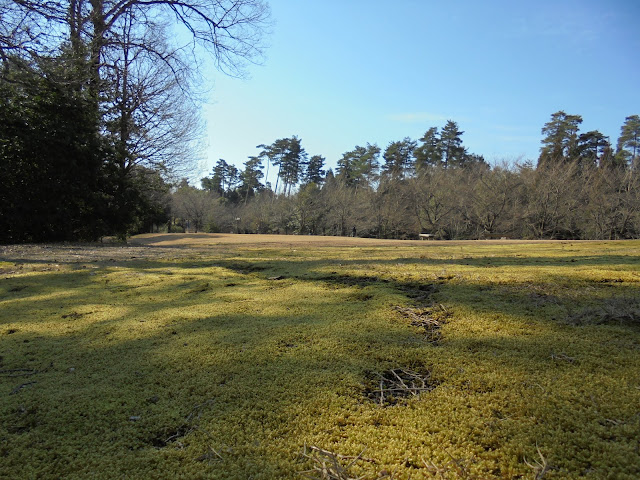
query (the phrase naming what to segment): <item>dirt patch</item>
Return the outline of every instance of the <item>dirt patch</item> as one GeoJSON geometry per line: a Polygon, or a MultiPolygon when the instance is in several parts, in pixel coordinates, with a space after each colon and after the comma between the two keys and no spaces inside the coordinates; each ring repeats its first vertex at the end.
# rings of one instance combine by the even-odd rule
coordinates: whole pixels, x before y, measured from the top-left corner
{"type": "Polygon", "coordinates": [[[95,312],[90,312],[80,313],[75,311],[71,312],[71,313],[62,315],[61,318],[65,319],[69,318],[74,319],[78,319],[86,315],[89,315],[95,312]]]}
{"type": "Polygon", "coordinates": [[[180,439],[193,431],[192,427],[186,425],[182,425],[176,428],[168,428],[156,433],[149,438],[147,443],[151,444],[154,448],[163,448],[172,443],[180,440],[180,439]]]}
{"type": "MultiPolygon", "coordinates": [[[[163,448],[173,443],[180,443],[181,439],[193,432],[199,431],[207,435],[210,435],[204,430],[198,424],[204,409],[211,406],[214,402],[212,398],[194,407],[188,414],[182,424],[176,427],[165,427],[148,438],[148,443],[157,448],[163,448]]],[[[157,403],[159,399],[156,397],[152,397],[146,400],[150,403],[157,403]]]]}
{"type": "Polygon", "coordinates": [[[9,289],[8,292],[19,292],[29,287],[26,285],[18,285],[9,289]]]}

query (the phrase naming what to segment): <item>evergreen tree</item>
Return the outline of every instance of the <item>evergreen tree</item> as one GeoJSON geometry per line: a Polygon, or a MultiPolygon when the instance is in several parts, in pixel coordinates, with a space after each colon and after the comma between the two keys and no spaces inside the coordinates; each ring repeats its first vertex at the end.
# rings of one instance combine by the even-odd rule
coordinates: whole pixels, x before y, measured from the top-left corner
{"type": "Polygon", "coordinates": [[[345,185],[355,187],[366,185],[371,186],[377,177],[377,173],[379,169],[379,162],[380,148],[376,145],[367,144],[367,147],[357,146],[353,150],[344,153],[342,157],[337,163],[337,172],[338,176],[345,185]]]}
{"type": "Polygon", "coordinates": [[[640,116],[636,115],[631,115],[633,116],[626,117],[624,125],[621,128],[621,133],[617,145],[617,150],[616,154],[618,158],[626,164],[630,164],[634,168],[640,168],[640,163],[639,159],[640,151],[640,116]]]}
{"type": "Polygon", "coordinates": [[[570,162],[574,159],[577,153],[578,136],[579,126],[582,122],[582,117],[579,115],[568,115],[563,111],[559,111],[551,115],[551,120],[545,124],[541,131],[544,136],[542,142],[541,153],[538,162],[538,167],[547,166],[570,162]]]}
{"type": "Polygon", "coordinates": [[[105,217],[104,213],[112,202],[117,184],[109,165],[110,153],[102,138],[96,134],[95,127],[99,120],[73,65],[62,58],[40,58],[29,63],[14,57],[6,62],[0,77],[0,242],[13,242],[84,239],[93,239],[105,234],[109,227],[118,228],[124,223],[121,219],[105,217]]]}
{"type": "Polygon", "coordinates": [[[394,180],[403,179],[412,174],[415,167],[415,161],[413,153],[418,143],[408,137],[406,137],[401,141],[391,142],[387,147],[383,155],[385,162],[383,166],[383,171],[390,179],[394,180]]]}
{"type": "Polygon", "coordinates": [[[260,145],[257,147],[263,149],[259,156],[261,158],[265,158],[272,164],[278,167],[278,171],[274,193],[277,193],[279,179],[283,182],[283,192],[286,195],[290,194],[292,188],[298,183],[306,165],[307,158],[307,154],[301,144],[301,140],[296,136],[289,138],[278,139],[272,145],[260,145]]]}
{"type": "Polygon", "coordinates": [[[600,163],[600,158],[610,147],[608,139],[600,131],[595,130],[580,134],[577,140],[576,153],[577,158],[581,166],[585,168],[596,166],[600,163]]]}
{"type": "Polygon", "coordinates": [[[414,153],[416,161],[416,171],[419,173],[429,167],[439,166],[442,162],[442,155],[443,155],[441,142],[438,133],[438,127],[432,127],[418,140],[422,143],[416,148],[414,153]]]}
{"type": "Polygon", "coordinates": [[[309,160],[306,167],[303,177],[303,183],[306,185],[313,183],[319,186],[323,183],[326,174],[323,169],[324,165],[326,159],[320,155],[313,155],[309,160]]]}
{"type": "Polygon", "coordinates": [[[304,149],[301,145],[301,140],[296,135],[287,140],[286,147],[281,158],[280,169],[280,177],[283,181],[284,188],[284,192],[287,196],[291,193],[291,189],[298,183],[306,165],[307,155],[304,149]]]}
{"type": "Polygon", "coordinates": [[[354,150],[343,153],[342,157],[337,161],[336,174],[340,181],[346,185],[351,186],[355,183],[354,172],[354,164],[359,153],[363,153],[364,148],[357,146],[354,150]]]}
{"type": "Polygon", "coordinates": [[[380,157],[381,149],[375,144],[371,145],[368,142],[363,154],[357,159],[355,167],[356,175],[361,178],[366,182],[367,186],[372,187],[378,176],[378,172],[380,168],[379,155],[380,157]]]}
{"type": "Polygon", "coordinates": [[[440,137],[440,150],[442,153],[442,161],[444,168],[457,167],[463,166],[465,162],[467,154],[466,150],[462,145],[462,141],[461,137],[464,132],[459,130],[458,124],[452,120],[448,120],[441,132],[440,137]]]}
{"type": "Polygon", "coordinates": [[[245,168],[240,174],[240,180],[241,184],[240,188],[240,192],[244,198],[245,205],[250,195],[255,195],[256,192],[264,188],[260,181],[264,176],[262,170],[263,166],[261,157],[252,156],[244,164],[245,168]]]}
{"type": "Polygon", "coordinates": [[[202,178],[201,183],[203,189],[216,193],[227,198],[229,198],[235,188],[241,180],[240,178],[238,169],[233,165],[228,163],[223,159],[219,159],[214,167],[210,178],[202,178]]]}

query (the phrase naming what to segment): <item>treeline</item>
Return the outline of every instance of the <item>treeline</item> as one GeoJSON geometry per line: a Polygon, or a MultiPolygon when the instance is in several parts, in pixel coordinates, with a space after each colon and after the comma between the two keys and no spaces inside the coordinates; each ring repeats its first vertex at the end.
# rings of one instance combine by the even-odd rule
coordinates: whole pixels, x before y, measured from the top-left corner
{"type": "Polygon", "coordinates": [[[262,0],[217,0],[213,2],[158,0],[64,0],[53,2],[0,2],[0,243],[82,240],[94,240],[106,235],[126,236],[151,229],[347,235],[414,239],[421,231],[442,238],[477,238],[497,236],[536,238],[634,238],[639,236],[638,138],[640,119],[636,114],[626,118],[615,146],[599,131],[580,132],[581,116],[556,112],[544,126],[541,153],[536,164],[490,166],[481,155],[468,152],[456,121],[428,129],[420,139],[403,138],[384,148],[369,143],[344,153],[332,171],[321,154],[308,155],[298,137],[283,138],[262,146],[240,167],[221,159],[198,188],[174,180],[189,174],[200,136],[197,66],[205,52],[219,69],[238,76],[247,62],[259,59],[262,32],[268,27],[269,9],[262,0]],[[275,178],[273,186],[264,179],[275,178]]]}
{"type": "Polygon", "coordinates": [[[244,63],[260,56],[261,35],[270,14],[263,0],[217,0],[213,2],[157,0],[64,0],[52,2],[9,1],[0,3],[0,243],[6,243],[95,239],[105,235],[125,236],[153,224],[168,221],[169,207],[167,202],[172,180],[190,171],[200,133],[197,65],[200,55],[207,53],[219,69],[237,75],[242,73],[244,63]]]}
{"type": "Polygon", "coordinates": [[[512,238],[567,239],[612,239],[640,237],[639,116],[626,117],[615,149],[607,137],[597,131],[579,133],[580,116],[559,111],[544,126],[541,153],[537,163],[489,166],[481,155],[469,153],[462,143],[462,134],[456,122],[448,121],[442,130],[432,127],[417,141],[408,138],[388,144],[384,152],[376,145],[357,146],[339,158],[335,172],[324,170],[325,159],[319,155],[308,156],[297,137],[276,140],[272,145],[259,145],[260,152],[246,161],[242,170],[221,159],[217,162],[211,175],[201,180],[201,190],[182,182],[173,193],[171,229],[216,232],[308,234],[315,235],[353,235],[383,238],[418,238],[418,233],[429,233],[441,239],[512,238]],[[262,182],[267,169],[276,169],[276,185],[262,182]]]}

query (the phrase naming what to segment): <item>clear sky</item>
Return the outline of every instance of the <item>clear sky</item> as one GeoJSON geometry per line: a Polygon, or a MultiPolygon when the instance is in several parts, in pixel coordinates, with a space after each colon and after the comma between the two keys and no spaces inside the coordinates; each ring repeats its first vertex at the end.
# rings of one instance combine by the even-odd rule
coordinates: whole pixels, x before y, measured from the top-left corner
{"type": "Polygon", "coordinates": [[[543,124],[558,110],[583,116],[581,131],[599,130],[615,143],[626,116],[640,113],[640,0],[525,1],[365,0],[270,0],[274,24],[263,66],[250,66],[248,80],[233,79],[211,69],[207,74],[211,100],[203,111],[207,126],[205,159],[197,178],[208,175],[219,157],[241,168],[247,157],[258,153],[257,144],[272,144],[276,139],[297,135],[309,155],[322,154],[332,169],[343,153],[365,143],[376,143],[383,149],[391,142],[407,136],[417,140],[432,126],[442,127],[448,119],[456,121],[463,132],[462,140],[471,153],[481,154],[490,162],[538,159],[543,124]]]}

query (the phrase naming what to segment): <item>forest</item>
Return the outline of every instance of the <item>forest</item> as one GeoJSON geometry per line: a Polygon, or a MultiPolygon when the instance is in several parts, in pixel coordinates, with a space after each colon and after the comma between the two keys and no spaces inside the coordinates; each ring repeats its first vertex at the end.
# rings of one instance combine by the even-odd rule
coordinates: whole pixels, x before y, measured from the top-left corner
{"type": "Polygon", "coordinates": [[[319,155],[308,156],[297,137],[278,139],[273,144],[257,146],[260,152],[247,160],[242,171],[220,159],[209,177],[202,178],[200,190],[183,181],[166,201],[173,229],[189,228],[193,231],[357,236],[416,240],[421,232],[440,239],[518,238],[551,239],[607,239],[636,238],[640,233],[640,186],[638,174],[638,136],[640,132],[640,117],[634,115],[626,118],[615,149],[604,135],[597,131],[579,132],[582,117],[559,111],[542,128],[543,139],[540,157],[535,165],[531,162],[490,166],[481,155],[469,153],[462,140],[462,132],[456,122],[449,120],[441,130],[433,126],[417,141],[407,138],[389,144],[383,151],[378,145],[358,146],[342,155],[335,170],[323,170],[325,159],[319,155]],[[276,186],[261,183],[264,167],[277,169],[276,186]]]}
{"type": "Polygon", "coordinates": [[[240,169],[236,160],[219,160],[197,187],[185,180],[194,170],[203,133],[197,110],[201,106],[199,59],[208,56],[221,71],[238,77],[262,55],[262,39],[269,27],[269,6],[258,0],[208,2],[204,11],[200,2],[85,0],[51,3],[6,0],[0,6],[0,243],[89,240],[154,231],[190,231],[354,236],[407,239],[424,232],[440,239],[521,238],[619,239],[640,237],[639,115],[624,118],[617,142],[597,131],[580,132],[582,116],[558,110],[542,128],[539,159],[489,165],[481,154],[470,153],[463,143],[461,127],[451,119],[443,127],[430,127],[420,139],[405,138],[383,146],[368,144],[344,153],[331,170],[322,154],[308,154],[297,135],[262,144],[240,169]],[[275,184],[264,181],[275,174],[275,184]]]}

